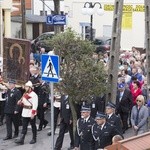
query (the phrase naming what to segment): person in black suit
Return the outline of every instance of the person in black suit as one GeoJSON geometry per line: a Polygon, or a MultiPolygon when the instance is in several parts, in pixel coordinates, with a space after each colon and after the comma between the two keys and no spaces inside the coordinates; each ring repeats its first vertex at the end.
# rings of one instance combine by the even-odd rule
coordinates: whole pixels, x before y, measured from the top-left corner
{"type": "Polygon", "coordinates": [[[41,84],[39,86],[39,90],[37,96],[38,94],[38,103],[37,116],[40,121],[40,123],[37,131],[41,131],[43,127],[45,128],[47,126],[48,122],[45,118],[44,114],[45,110],[45,107],[46,109],[48,102],[49,104],[49,91],[50,93],[49,89],[48,84],[45,83],[47,82],[42,81],[40,77],[40,82],[41,84]]]}
{"type": "Polygon", "coordinates": [[[70,150],[74,148],[74,144],[73,131],[73,122],[72,115],[70,107],[68,95],[62,95],[61,100],[60,116],[60,127],[59,134],[56,141],[54,150],[61,150],[63,142],[65,131],[66,133],[66,129],[68,129],[70,136],[71,141],[70,146],[71,147],[67,149],[70,150]]]}
{"type": "Polygon", "coordinates": [[[99,96],[91,96],[91,100],[90,104],[88,102],[84,101],[82,105],[82,106],[86,105],[84,106],[89,105],[90,105],[91,108],[91,112],[90,116],[94,118],[95,118],[95,117],[98,111],[99,112],[104,112],[105,110],[105,102],[106,96],[103,94],[99,96]]]}
{"type": "MultiPolygon", "coordinates": [[[[55,136],[56,126],[57,128],[57,123],[60,112],[60,108],[61,102],[60,104],[61,95],[57,94],[59,95],[55,95],[54,98],[54,104],[53,102],[54,108],[54,134],[55,136]]],[[[51,131],[50,131],[46,134],[49,136],[51,136],[51,131]]],[[[67,130],[67,132],[68,132],[68,131],[67,130]]]]}
{"type": "Polygon", "coordinates": [[[92,134],[95,141],[95,150],[100,149],[104,149],[104,147],[105,147],[112,144],[112,139],[115,135],[119,135],[120,134],[114,125],[111,124],[107,122],[106,121],[107,116],[103,113],[98,113],[96,116],[96,120],[97,124],[96,122],[92,127],[92,134]]]}
{"type": "Polygon", "coordinates": [[[77,127],[75,137],[75,150],[78,150],[80,145],[80,150],[93,150],[95,146],[95,144],[94,140],[92,136],[92,131],[91,133],[92,126],[95,122],[95,120],[90,116],[91,110],[91,108],[86,106],[83,106],[81,109],[81,118],[78,119],[77,123],[77,127]]]}
{"type": "Polygon", "coordinates": [[[15,80],[10,80],[9,83],[7,94],[7,95],[4,111],[6,118],[6,122],[7,134],[5,138],[2,140],[7,140],[12,138],[12,122],[14,125],[14,129],[15,129],[13,138],[16,138],[18,136],[19,130],[19,114],[20,108],[17,104],[17,103],[20,99],[21,97],[21,93],[15,86],[15,80]]]}
{"type": "Polygon", "coordinates": [[[0,125],[1,127],[3,125],[4,115],[5,117],[4,110],[6,99],[6,97],[7,87],[1,84],[0,85],[0,125]]]}
{"type": "Polygon", "coordinates": [[[40,89],[39,86],[40,85],[40,81],[41,75],[40,77],[40,72],[39,68],[34,66],[34,68],[33,66],[30,70],[31,75],[30,73],[30,78],[28,79],[32,82],[34,89],[34,91],[37,95],[40,89]]]}
{"type": "Polygon", "coordinates": [[[121,118],[123,126],[123,134],[128,128],[128,117],[132,107],[132,95],[130,91],[130,90],[125,88],[125,84],[121,83],[118,85],[118,89],[116,99],[116,114],[119,114],[121,118]]]}
{"type": "Polygon", "coordinates": [[[107,122],[115,126],[119,132],[121,136],[122,132],[123,134],[122,129],[121,120],[119,116],[115,114],[115,110],[116,108],[115,104],[111,103],[113,102],[108,102],[105,109],[106,110],[107,118],[107,122]]]}
{"type": "MultiPolygon", "coordinates": [[[[104,112],[105,111],[105,107],[106,95],[105,94],[101,94],[101,95],[96,97],[95,103],[97,108],[97,112],[104,112]]],[[[95,116],[94,117],[95,119],[95,116]]]]}

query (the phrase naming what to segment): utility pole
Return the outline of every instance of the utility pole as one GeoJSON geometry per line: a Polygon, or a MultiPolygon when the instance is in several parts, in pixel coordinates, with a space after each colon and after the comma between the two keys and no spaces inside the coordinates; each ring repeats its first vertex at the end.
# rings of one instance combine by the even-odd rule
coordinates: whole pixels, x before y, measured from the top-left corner
{"type": "Polygon", "coordinates": [[[26,39],[26,13],[25,0],[21,0],[21,4],[22,18],[22,38],[25,39],[26,39]]]}
{"type": "Polygon", "coordinates": [[[3,0],[0,0],[0,44],[1,42],[0,47],[0,57],[3,57],[3,16],[2,3],[3,0]]]}
{"type": "Polygon", "coordinates": [[[147,91],[148,95],[148,99],[150,98],[149,93],[150,95],[150,0],[146,0],[144,1],[145,3],[145,29],[146,43],[146,57],[147,71],[147,88],[148,86],[147,91]]]}
{"type": "Polygon", "coordinates": [[[120,47],[121,31],[122,16],[123,12],[123,6],[124,0],[115,0],[114,9],[113,23],[112,30],[111,46],[110,55],[110,60],[108,74],[108,82],[107,86],[108,92],[107,91],[106,101],[112,101],[114,104],[116,100],[117,87],[118,73],[119,54],[120,52],[120,47]]]}
{"type": "MultiPolygon", "coordinates": [[[[54,14],[56,15],[60,14],[60,0],[53,0],[54,2],[54,14]]],[[[57,34],[61,32],[61,26],[57,25],[56,26],[55,24],[54,29],[55,34],[57,34]]]]}
{"type": "MultiPolygon", "coordinates": [[[[60,0],[53,0],[54,2],[54,15],[59,15],[60,13],[60,0]]],[[[54,25],[54,32],[55,34],[59,34],[61,31],[61,26],[59,25],[54,25]]],[[[60,56],[60,50],[55,50],[55,54],[60,56]]]]}

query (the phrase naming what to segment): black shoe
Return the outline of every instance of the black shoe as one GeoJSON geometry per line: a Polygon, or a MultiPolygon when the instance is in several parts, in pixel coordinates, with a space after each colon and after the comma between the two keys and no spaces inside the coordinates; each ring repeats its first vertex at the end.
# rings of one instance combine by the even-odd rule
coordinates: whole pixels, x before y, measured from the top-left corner
{"type": "Polygon", "coordinates": [[[33,138],[30,142],[30,144],[35,144],[36,142],[35,138],[34,140],[33,138]]]}
{"type": "Polygon", "coordinates": [[[21,134],[19,139],[17,139],[16,138],[15,143],[19,145],[23,145],[24,143],[25,135],[23,134],[21,134]]]}
{"type": "Polygon", "coordinates": [[[50,136],[51,136],[51,132],[48,132],[47,135],[50,136]]]}
{"type": "Polygon", "coordinates": [[[38,130],[37,128],[37,131],[41,131],[42,129],[43,128],[39,128],[38,130]]]}
{"type": "Polygon", "coordinates": [[[20,139],[16,139],[15,142],[16,144],[20,145],[24,145],[24,140],[20,139]]]}
{"type": "Polygon", "coordinates": [[[43,124],[43,128],[47,128],[46,127],[48,123],[48,121],[45,121],[44,126],[43,124]]]}
{"type": "Polygon", "coordinates": [[[69,150],[73,150],[74,148],[74,146],[71,146],[67,149],[69,150]]]}
{"type": "Polygon", "coordinates": [[[3,124],[3,122],[0,122],[0,126],[4,125],[3,124]]]}
{"type": "Polygon", "coordinates": [[[122,132],[123,130],[123,135],[127,129],[123,129],[122,132]]]}
{"type": "Polygon", "coordinates": [[[7,136],[2,140],[8,140],[13,138],[11,136],[7,136]]]}
{"type": "MultiPolygon", "coordinates": [[[[51,136],[51,132],[48,132],[47,135],[50,136],[51,136]]],[[[55,136],[55,133],[54,134],[55,136]]]]}
{"type": "Polygon", "coordinates": [[[55,147],[54,150],[61,150],[61,148],[59,148],[55,147]]]}
{"type": "Polygon", "coordinates": [[[127,129],[128,131],[128,127],[122,129],[123,133],[124,134],[127,129]]]}
{"type": "Polygon", "coordinates": [[[17,138],[18,136],[18,134],[14,134],[12,138],[17,138]]]}

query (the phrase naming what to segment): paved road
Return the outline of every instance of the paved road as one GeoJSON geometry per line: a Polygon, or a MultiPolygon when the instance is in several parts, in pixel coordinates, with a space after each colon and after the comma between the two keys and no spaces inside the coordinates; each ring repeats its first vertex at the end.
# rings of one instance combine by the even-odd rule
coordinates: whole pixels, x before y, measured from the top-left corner
{"type": "MultiPolygon", "coordinates": [[[[3,139],[6,135],[6,125],[0,126],[0,150],[35,150],[33,149],[40,150],[51,150],[51,137],[49,136],[47,136],[47,134],[50,129],[50,111],[48,111],[46,115],[46,118],[49,122],[48,126],[44,129],[42,131],[38,132],[37,139],[37,143],[32,145],[30,144],[29,143],[32,137],[32,133],[30,125],[28,128],[28,132],[25,138],[25,142],[24,145],[19,146],[14,143],[15,139],[7,140],[8,141],[3,141],[3,139]]],[[[69,134],[67,133],[66,132],[65,136],[62,150],[67,150],[68,146],[69,148],[70,143],[69,138],[69,134]]],[[[55,141],[58,135],[59,129],[59,128],[57,128],[56,131],[56,133],[54,137],[54,139],[55,141]]],[[[20,130],[21,132],[21,128],[20,126],[20,130]]],[[[37,121],[38,123],[38,118],[37,121]]],[[[37,125],[38,127],[38,124],[37,125]]]]}
{"type": "MultiPolygon", "coordinates": [[[[44,129],[42,131],[38,132],[37,139],[37,143],[32,145],[30,144],[29,143],[32,137],[31,127],[29,126],[28,130],[28,134],[26,136],[24,145],[19,146],[14,143],[14,140],[16,139],[6,140],[8,141],[3,141],[3,139],[6,135],[6,128],[5,124],[2,126],[0,126],[0,150],[35,150],[33,149],[40,150],[51,150],[51,146],[50,148],[51,142],[51,137],[47,136],[47,132],[50,130],[50,126],[48,123],[48,126],[44,129]]],[[[68,148],[70,144],[69,135],[70,134],[66,133],[65,136],[63,144],[63,146],[62,150],[67,150],[67,148],[68,148]]],[[[125,138],[130,137],[133,135],[133,134],[131,129],[128,129],[124,135],[125,138]]],[[[48,119],[49,121],[50,119],[50,113],[48,112],[46,116],[48,119]]],[[[58,135],[59,129],[56,130],[55,141],[58,135]]],[[[21,132],[21,128],[20,126],[20,130],[21,132]]]]}

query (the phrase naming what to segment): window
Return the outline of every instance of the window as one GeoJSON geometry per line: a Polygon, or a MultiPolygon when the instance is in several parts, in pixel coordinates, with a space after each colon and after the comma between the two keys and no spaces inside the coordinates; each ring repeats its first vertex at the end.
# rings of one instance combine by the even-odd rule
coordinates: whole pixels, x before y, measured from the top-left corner
{"type": "MultiPolygon", "coordinates": [[[[40,12],[40,16],[43,16],[43,11],[41,10],[40,12]]],[[[47,11],[45,11],[45,15],[47,16],[47,11]]]]}
{"type": "Polygon", "coordinates": [[[103,43],[103,41],[98,39],[95,39],[94,44],[97,45],[102,45],[103,43]]]}

